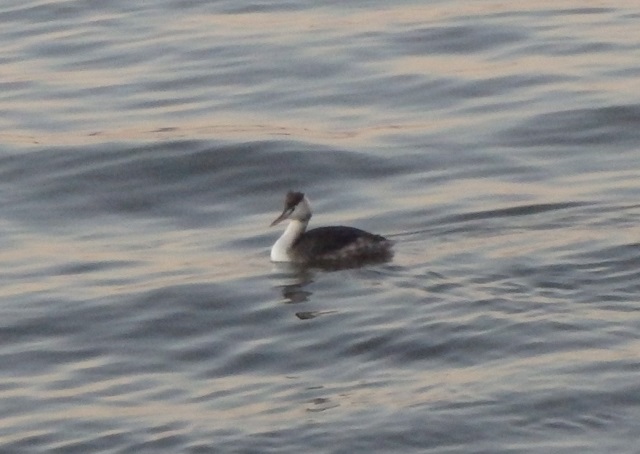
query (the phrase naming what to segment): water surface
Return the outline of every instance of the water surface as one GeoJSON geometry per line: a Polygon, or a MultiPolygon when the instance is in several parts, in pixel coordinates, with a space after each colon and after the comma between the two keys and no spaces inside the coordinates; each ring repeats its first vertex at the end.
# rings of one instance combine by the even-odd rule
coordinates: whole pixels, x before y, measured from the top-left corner
{"type": "Polygon", "coordinates": [[[0,450],[4,452],[174,452],[232,452],[635,453],[640,415],[640,315],[640,99],[637,88],[640,56],[639,7],[628,0],[611,6],[572,1],[504,4],[491,2],[241,2],[169,1],[148,3],[34,0],[4,2],[1,11],[0,127],[0,450]],[[333,272],[269,264],[269,248],[283,229],[269,227],[289,189],[306,191],[315,209],[312,225],[346,224],[387,235],[395,241],[395,258],[391,263],[333,272]]]}

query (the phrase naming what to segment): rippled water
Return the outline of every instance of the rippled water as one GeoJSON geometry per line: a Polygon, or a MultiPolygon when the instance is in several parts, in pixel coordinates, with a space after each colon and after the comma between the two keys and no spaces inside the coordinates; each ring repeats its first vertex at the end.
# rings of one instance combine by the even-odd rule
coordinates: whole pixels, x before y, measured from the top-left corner
{"type": "Polygon", "coordinates": [[[0,208],[0,451],[13,453],[160,452],[239,452],[636,453],[640,416],[640,30],[640,7],[634,2],[424,2],[255,2],[187,0],[154,2],[8,0],[0,8],[0,208]],[[267,252],[282,228],[268,229],[288,188],[306,191],[315,209],[312,225],[348,224],[389,236],[396,242],[393,263],[332,272],[272,265],[267,252]]]}

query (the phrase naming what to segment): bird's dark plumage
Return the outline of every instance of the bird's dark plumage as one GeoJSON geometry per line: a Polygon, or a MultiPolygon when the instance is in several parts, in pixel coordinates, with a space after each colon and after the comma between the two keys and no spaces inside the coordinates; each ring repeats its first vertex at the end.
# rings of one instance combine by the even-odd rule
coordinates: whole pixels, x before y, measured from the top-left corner
{"type": "Polygon", "coordinates": [[[390,241],[382,236],[370,233],[353,227],[337,226],[328,226],[308,230],[298,238],[293,245],[292,252],[299,261],[318,263],[344,262],[356,257],[358,261],[370,261],[387,260],[390,256],[390,241]]]}

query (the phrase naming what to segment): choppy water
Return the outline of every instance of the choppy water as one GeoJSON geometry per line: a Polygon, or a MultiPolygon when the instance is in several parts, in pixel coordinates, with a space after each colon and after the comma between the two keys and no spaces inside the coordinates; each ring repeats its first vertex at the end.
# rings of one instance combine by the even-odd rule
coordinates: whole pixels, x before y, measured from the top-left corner
{"type": "Polygon", "coordinates": [[[230,452],[637,453],[640,413],[640,7],[636,2],[403,2],[69,1],[8,0],[0,6],[0,270],[0,451],[9,453],[166,452],[230,452]],[[294,270],[269,264],[267,251],[282,229],[268,229],[288,188],[306,191],[316,208],[312,225],[347,224],[391,236],[397,244],[393,263],[337,272],[294,270]]]}

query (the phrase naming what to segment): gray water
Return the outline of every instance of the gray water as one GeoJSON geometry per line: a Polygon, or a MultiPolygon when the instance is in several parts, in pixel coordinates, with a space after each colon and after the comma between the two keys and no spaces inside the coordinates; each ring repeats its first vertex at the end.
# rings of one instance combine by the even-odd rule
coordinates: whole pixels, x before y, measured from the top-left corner
{"type": "Polygon", "coordinates": [[[637,453],[640,413],[640,6],[634,1],[605,2],[375,1],[243,1],[5,0],[0,7],[0,445],[1,453],[417,452],[442,453],[637,453]],[[268,250],[283,228],[269,228],[288,189],[305,191],[314,206],[313,226],[344,224],[387,235],[396,242],[393,262],[333,272],[271,265],[268,250]]]}

